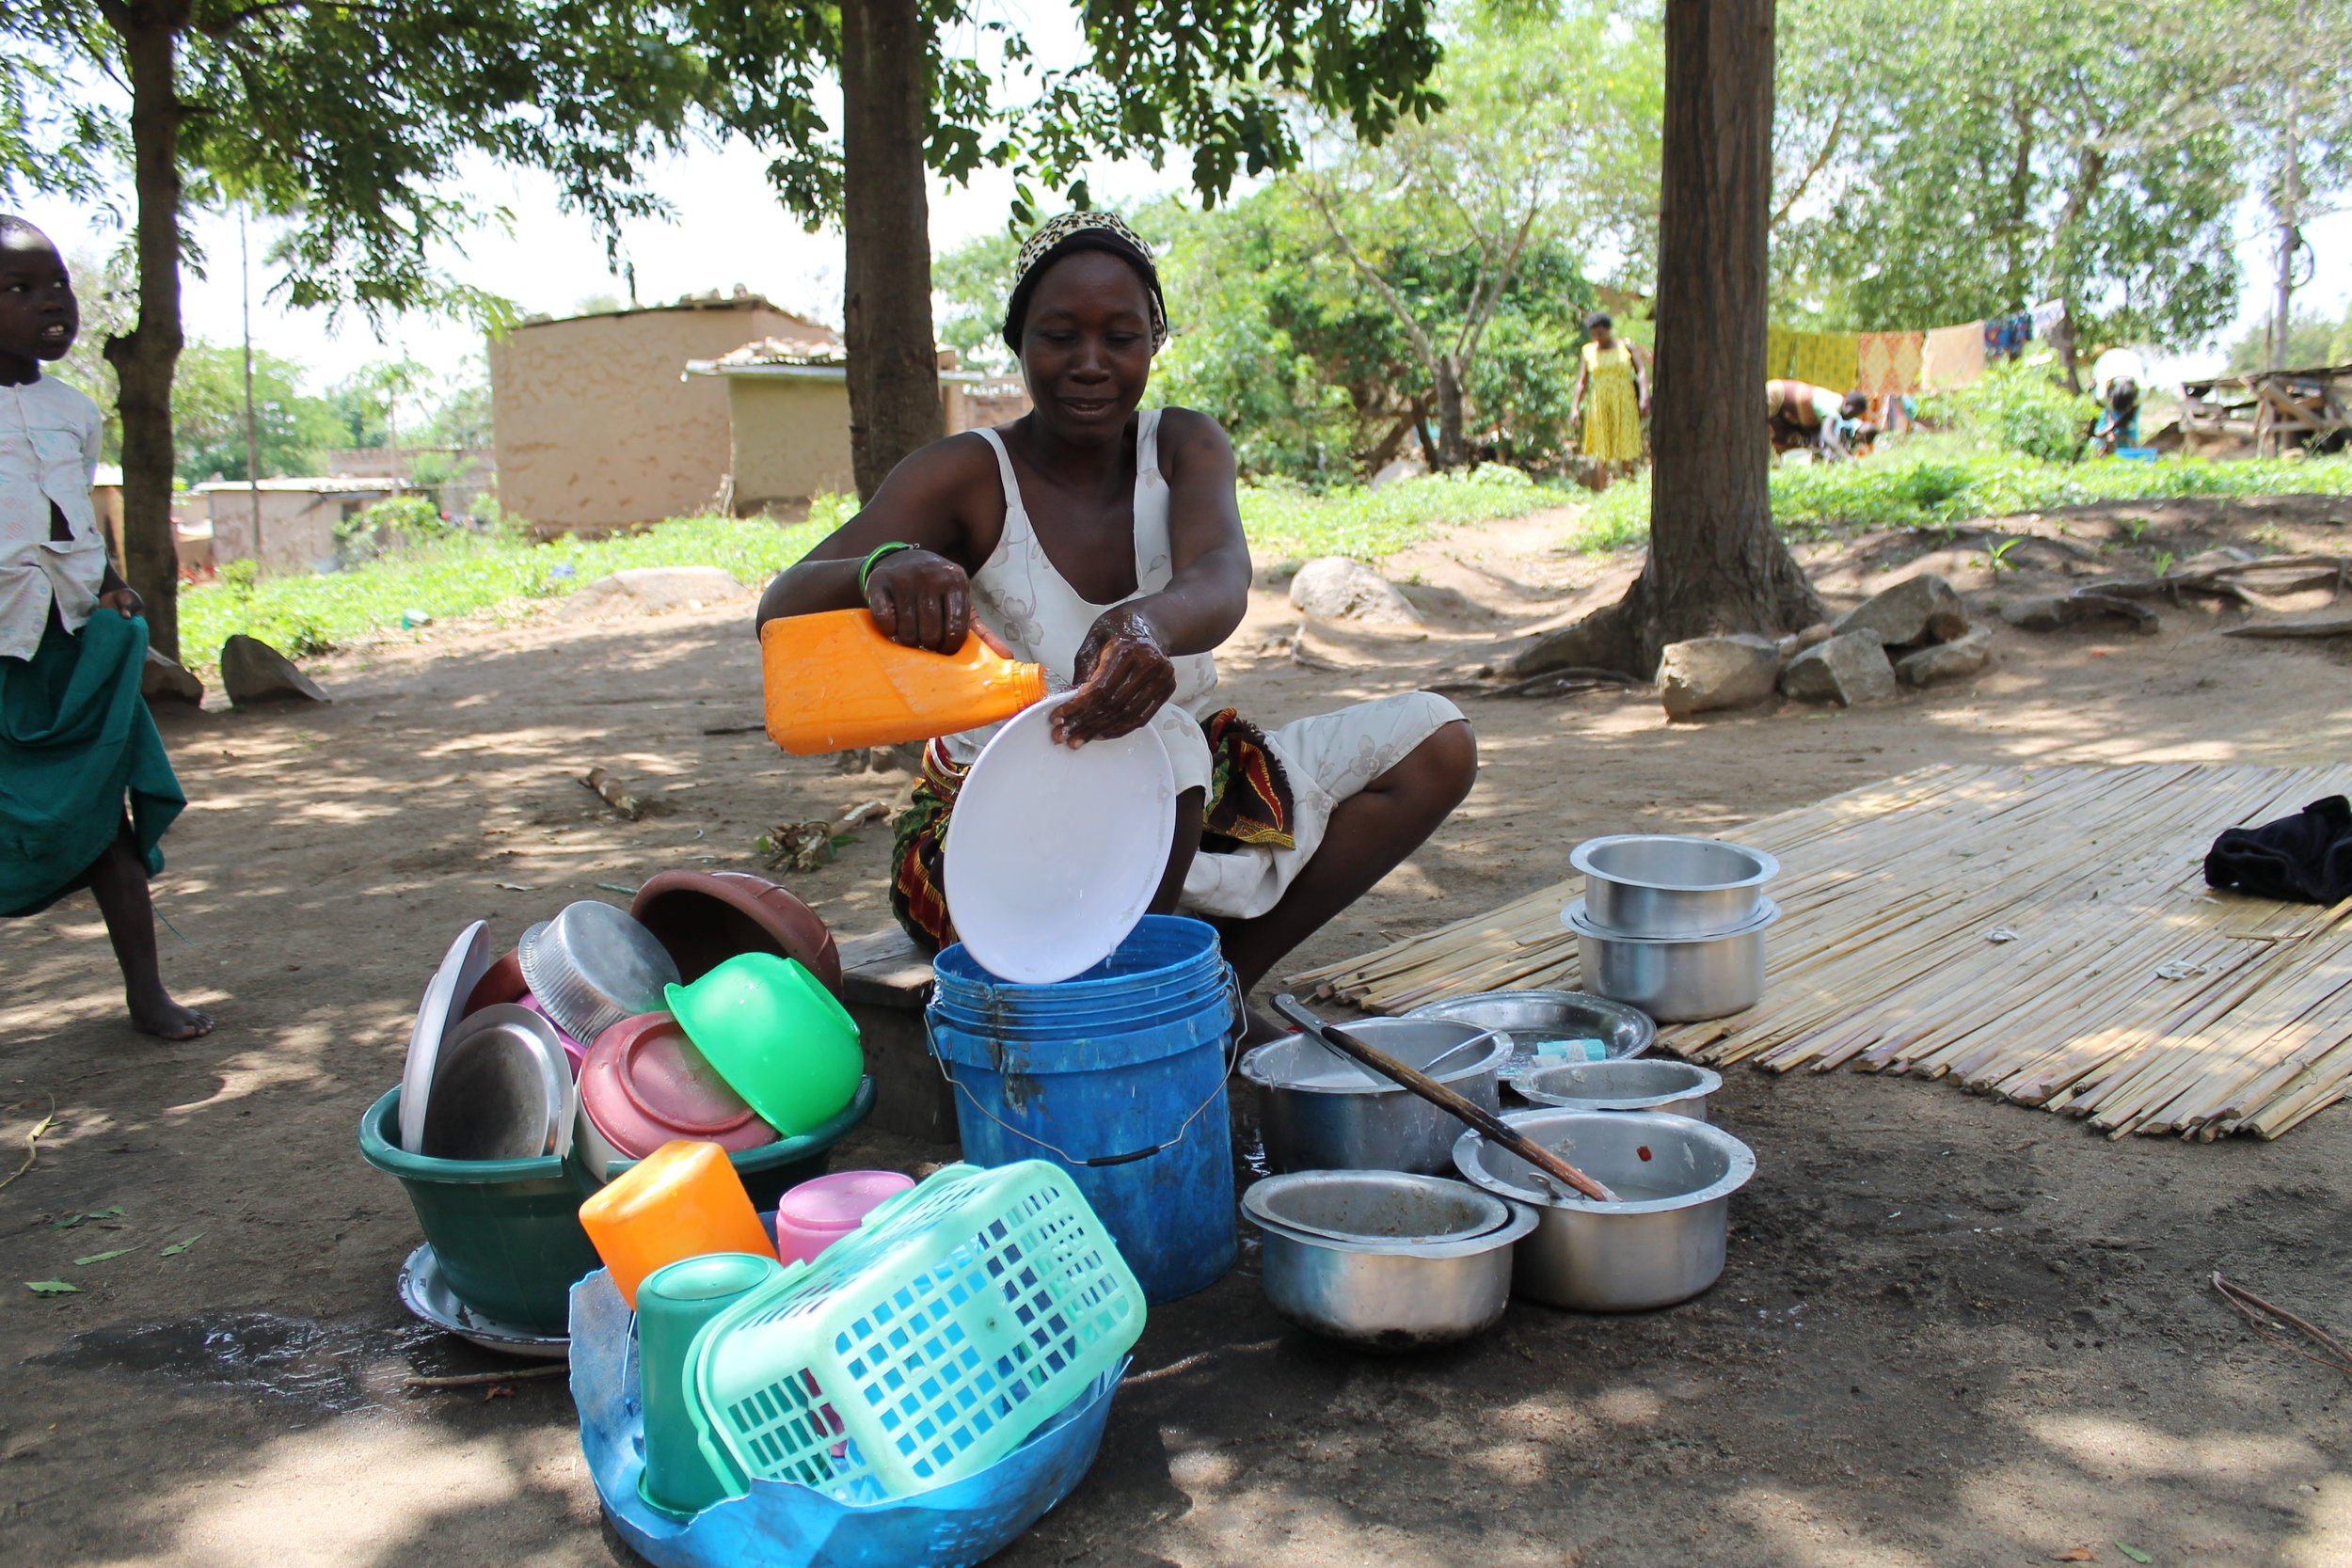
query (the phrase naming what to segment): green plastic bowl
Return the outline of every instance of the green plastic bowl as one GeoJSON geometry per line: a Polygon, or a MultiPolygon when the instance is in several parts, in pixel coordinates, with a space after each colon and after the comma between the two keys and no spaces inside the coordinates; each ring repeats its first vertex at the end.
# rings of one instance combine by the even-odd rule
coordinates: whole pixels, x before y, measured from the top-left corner
{"type": "Polygon", "coordinates": [[[666,987],[668,1007],[712,1067],[758,1115],[788,1138],[825,1124],[850,1103],[865,1069],[858,1028],[843,1005],[799,961],[765,952],[750,952],[728,958],[691,984],[666,987]]]}
{"type": "Polygon", "coordinates": [[[410,1153],[398,1147],[399,1089],[386,1093],[362,1117],[358,1148],[369,1164],[401,1180],[452,1291],[475,1312],[504,1325],[550,1336],[567,1333],[569,1289],[602,1263],[577,1216],[583,1191],[565,1160],[555,1155],[491,1161],[444,1160],[410,1153]]]}
{"type": "MultiPolygon", "coordinates": [[[[828,1172],[832,1148],[866,1118],[876,1099],[873,1080],[862,1076],[850,1101],[834,1117],[806,1132],[750,1149],[732,1152],[727,1157],[753,1201],[755,1209],[764,1214],[774,1210],[783,1192],[828,1172]]],[[[606,1181],[617,1179],[639,1162],[616,1159],[609,1164],[606,1181]]],[[[580,1175],[593,1191],[596,1183],[582,1168],[580,1175]]]]}

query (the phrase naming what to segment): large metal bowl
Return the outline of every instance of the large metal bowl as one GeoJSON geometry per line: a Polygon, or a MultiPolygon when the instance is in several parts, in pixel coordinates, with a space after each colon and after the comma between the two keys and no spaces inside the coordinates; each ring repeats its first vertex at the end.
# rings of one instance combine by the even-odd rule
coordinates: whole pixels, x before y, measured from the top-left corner
{"type": "Polygon", "coordinates": [[[1537,1226],[1537,1214],[1456,1180],[1389,1171],[1303,1171],[1263,1180],[1244,1194],[1243,1210],[1263,1233],[1262,1279],[1270,1302],[1284,1318],[1312,1332],[1377,1351],[1410,1351],[1458,1341],[1489,1328],[1505,1310],[1511,1288],[1514,1247],[1537,1226]]]}
{"type": "Polygon", "coordinates": [[[1516,1253],[1514,1291],[1546,1304],[1591,1311],[1636,1310],[1671,1305],[1698,1294],[1716,1282],[1724,1266],[1729,1196],[1755,1175],[1756,1158],[1741,1141],[1704,1121],[1656,1112],[1588,1112],[1546,1108],[1508,1114],[1506,1123],[1616,1191],[1626,1201],[1608,1205],[1537,1185],[1532,1166],[1471,1131],[1464,1133],[1453,1152],[1461,1174],[1490,1194],[1537,1207],[1538,1223],[1516,1253]]]}
{"type": "Polygon", "coordinates": [[[1662,1112],[1708,1121],[1708,1098],[1722,1086],[1721,1075],[1695,1064],[1657,1057],[1649,1060],[1549,1064],[1531,1070],[1514,1084],[1515,1092],[1536,1104],[1585,1111],[1662,1112]]]}
{"type": "Polygon", "coordinates": [[[1643,1055],[1655,1043],[1656,1028],[1650,1018],[1635,1007],[1600,996],[1571,990],[1531,989],[1496,990],[1451,998],[1414,1008],[1406,1017],[1447,1020],[1492,1029],[1511,1045],[1513,1053],[1499,1072],[1503,1081],[1514,1081],[1541,1061],[1539,1047],[1546,1042],[1572,1039],[1599,1039],[1611,1060],[1643,1055]]]}
{"type": "Polygon", "coordinates": [[[1689,938],[1723,934],[1748,925],[1760,911],[1763,885],[1780,871],[1776,858],[1762,850],[1707,837],[1630,833],[1586,840],[1572,852],[1571,864],[1586,878],[1585,905],[1594,924],[1625,936],[1689,938]]]}
{"type": "Polygon", "coordinates": [[[1699,939],[1636,938],[1603,928],[1590,918],[1583,899],[1570,903],[1561,921],[1577,934],[1582,982],[1598,993],[1634,1006],[1661,1022],[1708,1020],[1740,1012],[1760,1001],[1766,981],[1765,929],[1779,917],[1779,906],[1767,899],[1760,915],[1738,931],[1699,939]]]}
{"type": "MultiPolygon", "coordinates": [[[[1295,1035],[1254,1049],[1240,1060],[1240,1072],[1260,1088],[1261,1120],[1268,1166],[1277,1173],[1308,1170],[1446,1171],[1460,1125],[1451,1115],[1304,1035],[1295,1035]]],[[[1486,1110],[1499,1110],[1498,1073],[1511,1048],[1474,1024],[1404,1018],[1361,1020],[1346,1024],[1347,1031],[1407,1066],[1424,1070],[1453,1051],[1434,1077],[1486,1110]]]]}

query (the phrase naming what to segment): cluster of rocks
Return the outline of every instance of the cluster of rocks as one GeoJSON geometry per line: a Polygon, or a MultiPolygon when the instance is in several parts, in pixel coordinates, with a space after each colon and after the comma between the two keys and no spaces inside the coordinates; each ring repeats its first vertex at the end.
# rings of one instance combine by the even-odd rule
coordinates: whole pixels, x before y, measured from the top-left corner
{"type": "Polygon", "coordinates": [[[1658,674],[1662,705],[1671,720],[1762,702],[1776,690],[1793,700],[1851,705],[1892,699],[1903,685],[1921,687],[1977,674],[1992,662],[1991,628],[1971,623],[1958,593],[1942,577],[1923,573],[1888,588],[1837,619],[1777,640],[1751,635],[1708,637],[1672,644],[1663,651],[1658,674]]]}
{"type": "MultiPolygon", "coordinates": [[[[262,641],[242,634],[232,634],[224,641],[218,657],[222,687],[233,705],[241,708],[278,702],[329,703],[333,699],[290,658],[262,641]]],[[[200,707],[205,692],[202,681],[186,668],[151,647],[147,654],[140,688],[149,704],[175,703],[200,707]]]]}

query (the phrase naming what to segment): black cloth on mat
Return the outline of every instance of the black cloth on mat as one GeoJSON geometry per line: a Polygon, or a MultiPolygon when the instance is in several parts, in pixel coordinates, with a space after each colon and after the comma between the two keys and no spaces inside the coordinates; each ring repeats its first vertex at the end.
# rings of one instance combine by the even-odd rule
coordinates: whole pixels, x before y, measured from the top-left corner
{"type": "Polygon", "coordinates": [[[2205,858],[2204,874],[2209,885],[2278,900],[2332,904],[2352,896],[2352,804],[2342,795],[2314,801],[2298,814],[2256,828],[2227,830],[2219,834],[2205,858]]]}

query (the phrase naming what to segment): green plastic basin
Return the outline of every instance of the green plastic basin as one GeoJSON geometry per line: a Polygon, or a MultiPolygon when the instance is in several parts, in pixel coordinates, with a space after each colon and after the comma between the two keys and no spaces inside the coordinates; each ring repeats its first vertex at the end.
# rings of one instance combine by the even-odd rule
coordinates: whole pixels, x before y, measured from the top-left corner
{"type": "Polygon", "coordinates": [[[763,951],[730,957],[691,984],[666,987],[667,1006],[711,1067],[761,1117],[788,1138],[830,1123],[851,1099],[864,1072],[858,1026],[844,1006],[802,963],[763,951]]]}
{"type": "Polygon", "coordinates": [[[359,1150],[370,1164],[400,1180],[452,1291],[477,1312],[502,1324],[550,1336],[567,1332],[569,1287],[602,1265],[577,1215],[584,1193],[577,1170],[556,1156],[490,1161],[446,1161],[409,1153],[397,1147],[399,1089],[386,1094],[366,1112],[359,1128],[359,1150]]]}
{"type": "MultiPolygon", "coordinates": [[[[872,1109],[876,1092],[871,1077],[861,1077],[848,1105],[829,1119],[804,1132],[765,1146],[730,1153],[728,1158],[758,1212],[764,1214],[774,1210],[783,1192],[828,1172],[832,1148],[864,1121],[872,1109]]],[[[615,1159],[608,1167],[608,1180],[616,1179],[639,1162],[615,1159]]],[[[594,1188],[594,1180],[582,1168],[580,1178],[594,1188]]]]}

